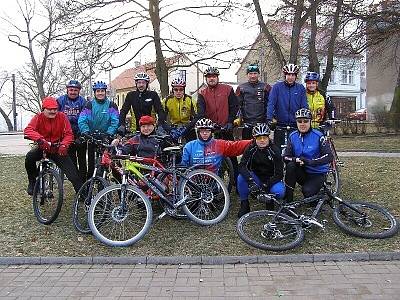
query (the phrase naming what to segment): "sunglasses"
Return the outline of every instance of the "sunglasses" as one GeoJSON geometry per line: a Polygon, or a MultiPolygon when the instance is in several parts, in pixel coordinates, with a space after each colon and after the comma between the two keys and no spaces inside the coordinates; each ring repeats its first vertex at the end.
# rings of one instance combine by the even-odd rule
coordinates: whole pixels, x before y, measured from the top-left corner
{"type": "Polygon", "coordinates": [[[308,123],[311,121],[308,119],[297,119],[296,122],[299,123],[308,123]]]}
{"type": "Polygon", "coordinates": [[[256,136],[255,138],[257,141],[268,140],[269,137],[265,135],[260,135],[262,136],[256,136]]]}
{"type": "Polygon", "coordinates": [[[173,88],[173,91],[180,92],[184,91],[184,89],[182,88],[173,88]]]}

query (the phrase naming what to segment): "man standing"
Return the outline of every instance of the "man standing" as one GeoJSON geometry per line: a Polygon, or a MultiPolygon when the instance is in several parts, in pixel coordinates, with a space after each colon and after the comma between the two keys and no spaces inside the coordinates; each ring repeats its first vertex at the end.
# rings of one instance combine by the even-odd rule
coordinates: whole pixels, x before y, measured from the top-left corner
{"type": "Polygon", "coordinates": [[[60,96],[57,100],[58,104],[58,110],[66,114],[70,122],[71,126],[74,136],[74,141],[68,149],[68,154],[74,164],[78,169],[82,180],[85,181],[86,177],[87,164],[86,163],[86,143],[79,142],[80,133],[79,129],[78,122],[79,115],[85,106],[86,100],[79,94],[81,89],[81,85],[79,81],[75,80],[70,80],[66,86],[67,91],[65,95],[60,96]]]}
{"type": "Polygon", "coordinates": [[[297,76],[299,71],[299,66],[290,63],[285,65],[282,70],[285,77],[284,81],[276,83],[271,90],[267,107],[267,121],[270,128],[272,129],[277,126],[277,130],[274,131],[274,142],[281,150],[281,146],[285,144],[285,130],[289,136],[291,131],[295,130],[296,126],[295,112],[302,108],[308,108],[305,88],[302,84],[296,83],[297,76]],[[276,121],[272,122],[274,118],[276,121]]]}
{"type": "Polygon", "coordinates": [[[241,118],[244,124],[244,127],[242,133],[242,139],[252,139],[252,128],[258,123],[265,123],[267,119],[265,119],[269,93],[271,89],[271,86],[259,80],[260,72],[258,65],[252,64],[247,67],[246,73],[247,71],[248,82],[239,85],[236,92],[239,102],[241,118]]]}
{"type": "Polygon", "coordinates": [[[157,114],[158,118],[158,124],[164,127],[165,125],[165,114],[161,104],[161,100],[156,92],[148,90],[150,79],[149,75],[145,72],[141,72],[136,74],[134,78],[136,89],[135,91],[132,91],[127,94],[125,101],[120,111],[119,124],[118,132],[125,132],[125,121],[127,113],[132,109],[136,120],[136,130],[140,129],[139,121],[142,116],[147,115],[151,116],[153,111],[157,114]]]}

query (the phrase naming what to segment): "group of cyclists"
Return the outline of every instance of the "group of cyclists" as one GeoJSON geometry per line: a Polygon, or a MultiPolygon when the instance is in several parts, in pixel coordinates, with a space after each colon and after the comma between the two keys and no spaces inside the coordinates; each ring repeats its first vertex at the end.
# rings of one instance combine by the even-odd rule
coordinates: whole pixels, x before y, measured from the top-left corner
{"type": "MultiPolygon", "coordinates": [[[[289,201],[293,200],[293,191],[296,183],[300,184],[305,197],[316,194],[322,186],[332,157],[324,135],[317,128],[320,123],[333,116],[333,104],[318,91],[319,73],[308,72],[305,78],[306,88],[296,81],[299,71],[299,66],[289,63],[282,68],[284,79],[271,86],[260,80],[260,68],[254,63],[247,67],[248,81],[239,85],[235,92],[231,86],[219,82],[219,70],[215,67],[208,67],[204,73],[206,86],[199,91],[197,101],[185,92],[186,82],[181,78],[174,78],[171,83],[171,94],[162,101],[156,92],[149,90],[150,77],[146,72],[137,73],[134,78],[136,89],[128,93],[121,110],[106,96],[107,84],[101,81],[95,82],[93,86],[94,98],[88,102],[80,95],[81,85],[77,80],[70,80],[66,86],[66,94],[58,98],[48,97],[43,99],[41,112],[34,116],[24,131],[25,136],[38,144],[26,154],[25,165],[29,181],[27,192],[32,195],[37,174],[36,161],[41,160],[44,150],[72,182],[76,192],[94,171],[94,146],[83,141],[80,136],[96,132],[107,134],[110,138],[109,142],[125,154],[154,157],[160,149],[159,140],[153,136],[159,130],[167,133],[175,140],[182,139],[186,142],[183,148],[181,164],[186,166],[201,165],[217,173],[220,168],[223,157],[231,157],[236,179],[236,190],[240,199],[238,218],[250,211],[249,197],[263,189],[289,201]],[[115,134],[123,135],[131,129],[126,123],[128,112],[132,115],[134,128],[138,131],[134,136],[126,140],[115,138],[115,134]],[[235,141],[233,133],[234,126],[243,126],[242,139],[235,141]],[[218,139],[212,135],[217,129],[221,134],[218,139]],[[239,164],[236,159],[243,154],[239,164]],[[271,130],[275,132],[271,140],[271,130]]],[[[266,204],[273,208],[272,203],[266,204]]]]}

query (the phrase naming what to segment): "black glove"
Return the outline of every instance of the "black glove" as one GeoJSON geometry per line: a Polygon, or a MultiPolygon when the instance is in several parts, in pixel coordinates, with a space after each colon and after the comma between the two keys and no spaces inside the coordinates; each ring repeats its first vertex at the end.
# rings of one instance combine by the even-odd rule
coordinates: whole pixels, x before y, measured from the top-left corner
{"type": "Polygon", "coordinates": [[[268,123],[267,124],[270,129],[271,130],[275,130],[276,128],[276,122],[274,122],[270,120],[266,122],[268,123]]]}
{"type": "Polygon", "coordinates": [[[125,135],[126,131],[126,129],[124,125],[120,125],[117,130],[117,133],[123,136],[125,135]]]}
{"type": "Polygon", "coordinates": [[[260,189],[258,185],[252,180],[251,180],[248,185],[249,191],[251,194],[255,194],[259,192],[260,189]]]}

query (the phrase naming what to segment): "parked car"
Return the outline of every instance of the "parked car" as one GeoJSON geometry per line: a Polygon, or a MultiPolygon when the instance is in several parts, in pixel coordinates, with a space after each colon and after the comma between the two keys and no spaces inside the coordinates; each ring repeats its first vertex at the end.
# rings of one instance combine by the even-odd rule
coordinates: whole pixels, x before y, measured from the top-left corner
{"type": "Polygon", "coordinates": [[[367,118],[367,108],[363,108],[359,109],[354,112],[348,114],[347,117],[348,119],[353,120],[365,121],[367,118]]]}

